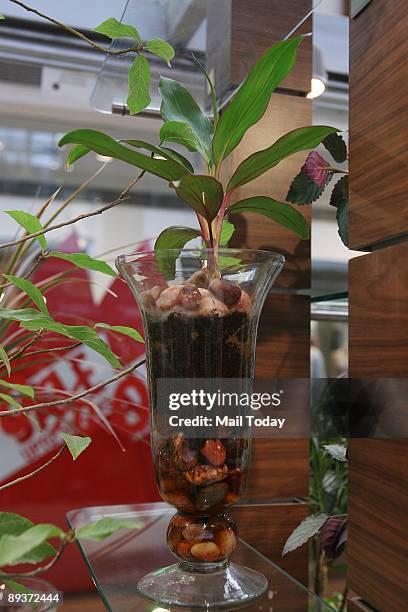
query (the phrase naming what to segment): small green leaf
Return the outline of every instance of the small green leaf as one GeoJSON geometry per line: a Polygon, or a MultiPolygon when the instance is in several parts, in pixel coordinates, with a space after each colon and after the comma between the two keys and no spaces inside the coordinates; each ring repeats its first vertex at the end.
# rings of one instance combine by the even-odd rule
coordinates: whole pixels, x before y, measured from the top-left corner
{"type": "Polygon", "coordinates": [[[5,20],[5,16],[1,15],[0,16],[0,21],[5,20]]]}
{"type": "Polygon", "coordinates": [[[228,220],[224,219],[220,235],[220,245],[222,246],[226,246],[231,238],[235,230],[235,226],[230,222],[228,220]]]}
{"type": "Polygon", "coordinates": [[[6,319],[18,321],[22,322],[37,321],[44,321],[44,314],[35,309],[31,308],[17,309],[4,309],[0,308],[0,319],[6,319]]]}
{"type": "Polygon", "coordinates": [[[178,153],[166,147],[158,147],[144,141],[141,141],[132,139],[130,140],[124,140],[123,142],[131,146],[136,148],[140,148],[151,151],[157,159],[163,158],[174,161],[187,171],[193,174],[194,169],[188,160],[178,153]]]}
{"type": "Polygon", "coordinates": [[[295,208],[286,203],[277,201],[271,198],[264,196],[256,196],[239,201],[231,206],[227,211],[232,214],[247,212],[251,212],[261,214],[272,219],[284,227],[292,231],[303,239],[309,238],[309,228],[305,219],[295,208]]]}
{"type": "Polygon", "coordinates": [[[275,166],[282,160],[295,153],[306,150],[313,149],[320,144],[327,134],[334,132],[336,128],[325,126],[310,126],[296,129],[286,134],[280,138],[271,146],[263,150],[255,152],[240,164],[231,179],[226,190],[229,192],[255,179],[275,166]]]}
{"type": "Polygon", "coordinates": [[[11,372],[11,368],[9,358],[7,353],[3,346],[3,345],[0,344],[0,363],[1,361],[3,362],[5,366],[9,376],[10,376],[11,372]]]}
{"type": "Polygon", "coordinates": [[[197,103],[188,91],[181,85],[177,82],[169,78],[161,77],[159,84],[159,91],[162,98],[161,109],[160,109],[162,117],[165,122],[180,122],[189,125],[193,132],[197,144],[197,148],[202,155],[208,162],[212,162],[212,144],[213,126],[209,119],[203,114],[197,103]]]}
{"type": "Polygon", "coordinates": [[[194,130],[186,123],[178,121],[168,121],[161,126],[160,133],[160,142],[173,142],[181,145],[192,151],[196,151],[198,144],[194,130]]]}
{"type": "Polygon", "coordinates": [[[336,133],[332,133],[325,138],[322,143],[329,152],[333,158],[337,163],[341,163],[347,160],[347,148],[345,142],[340,134],[336,133]]]}
{"type": "Polygon", "coordinates": [[[223,189],[221,183],[213,177],[205,175],[193,175],[189,174],[182,177],[178,182],[172,182],[178,196],[210,222],[215,218],[221,206],[223,199],[223,189]]]}
{"type": "Polygon", "coordinates": [[[104,261],[96,259],[84,253],[63,253],[54,251],[49,253],[50,256],[55,257],[59,259],[65,260],[70,262],[76,266],[82,269],[97,271],[110,276],[114,277],[118,276],[115,270],[104,261]]]}
{"type": "Polygon", "coordinates": [[[40,290],[29,280],[14,276],[10,275],[3,275],[5,277],[22,291],[28,295],[31,300],[35,303],[43,314],[48,315],[49,313],[44,297],[40,290]]]}
{"type": "Polygon", "coordinates": [[[93,151],[102,155],[115,158],[149,172],[168,181],[177,180],[188,171],[181,165],[172,160],[162,160],[153,158],[127,148],[109,136],[98,131],[85,129],[78,129],[67,134],[60,140],[59,145],[61,147],[67,144],[81,144],[93,151]]]}
{"type": "Polygon", "coordinates": [[[8,394],[5,394],[0,392],[0,399],[4,400],[7,404],[8,404],[19,410],[21,409],[22,410],[23,408],[13,397],[8,394]]]}
{"type": "Polygon", "coordinates": [[[283,556],[292,551],[298,548],[304,544],[319,531],[328,518],[327,514],[324,513],[316,515],[311,515],[304,519],[296,529],[291,534],[285,543],[282,555],[283,556]]]}
{"type": "Polygon", "coordinates": [[[147,107],[151,101],[149,90],[150,90],[150,65],[146,58],[142,55],[138,53],[130,69],[128,76],[128,90],[127,105],[132,115],[135,115],[147,107]]]}
{"type": "MultiPolygon", "coordinates": [[[[18,210],[9,210],[5,212],[17,222],[21,226],[25,229],[28,234],[35,233],[43,229],[43,227],[39,219],[35,216],[31,214],[24,211],[18,210]]],[[[40,235],[35,238],[39,243],[43,251],[45,251],[47,247],[46,242],[44,235],[40,235]]]]}
{"type": "Polygon", "coordinates": [[[138,521],[127,519],[122,519],[111,517],[105,517],[96,522],[85,525],[77,529],[75,533],[76,537],[79,538],[89,539],[95,541],[99,541],[104,539],[115,533],[117,531],[121,529],[140,529],[144,524],[138,521]]]}
{"type": "Polygon", "coordinates": [[[214,136],[213,147],[214,158],[216,163],[221,162],[239,143],[248,129],[259,121],[266,111],[272,92],[289,73],[294,65],[298,48],[304,37],[300,36],[292,39],[281,41],[269,48],[257,62],[232,100],[223,112],[218,123],[214,136]]]}
{"type": "Polygon", "coordinates": [[[66,166],[70,166],[79,159],[83,157],[89,153],[90,152],[88,148],[82,145],[74,145],[71,149],[67,157],[66,164],[66,166]]]}
{"type": "Polygon", "coordinates": [[[83,451],[89,446],[92,441],[90,437],[84,437],[73,435],[67,433],[61,432],[60,434],[62,438],[66,444],[72,456],[73,460],[76,460],[83,451]]]}
{"type": "MultiPolygon", "coordinates": [[[[5,535],[11,535],[16,536],[21,534],[35,525],[28,519],[18,514],[7,512],[0,512],[0,538],[5,535]]],[[[46,559],[51,557],[56,554],[55,548],[50,544],[46,542],[33,549],[19,561],[27,563],[39,563],[46,559]]]]}
{"type": "Polygon", "coordinates": [[[28,555],[39,546],[47,542],[48,538],[56,537],[63,538],[65,534],[61,529],[54,525],[48,524],[39,524],[31,527],[19,535],[10,535],[6,534],[0,537],[0,566],[14,565],[22,562],[27,559],[28,555]]]}
{"type": "Polygon", "coordinates": [[[347,449],[345,446],[337,444],[326,444],[328,445],[323,445],[323,447],[333,459],[343,462],[347,462],[347,449]]]}
{"type": "Polygon", "coordinates": [[[116,332],[127,336],[133,339],[138,342],[145,343],[143,338],[138,331],[133,328],[125,326],[115,325],[111,325],[104,323],[98,323],[94,326],[97,328],[101,328],[116,332]]]}
{"type": "Polygon", "coordinates": [[[187,243],[201,235],[200,231],[192,228],[177,226],[172,226],[162,231],[156,240],[154,247],[157,263],[160,270],[164,275],[168,279],[174,278],[176,262],[179,256],[181,250],[187,243]]]}
{"type": "Polygon", "coordinates": [[[155,38],[150,40],[149,40],[145,46],[146,50],[155,55],[160,57],[165,60],[168,65],[171,66],[171,60],[175,57],[175,52],[172,46],[167,42],[159,38],[155,38]]]}
{"type": "Polygon", "coordinates": [[[286,197],[289,202],[299,205],[309,204],[317,200],[321,195],[333,176],[333,172],[329,172],[325,184],[320,185],[316,183],[301,170],[297,176],[293,180],[286,197]]]}
{"type": "Polygon", "coordinates": [[[134,26],[126,24],[121,23],[115,18],[109,18],[103,22],[94,28],[93,27],[93,31],[98,32],[105,35],[113,40],[123,37],[129,38],[133,38],[140,46],[142,42],[139,34],[137,30],[134,26]]]}
{"type": "Polygon", "coordinates": [[[13,383],[8,382],[1,379],[0,380],[0,386],[6,387],[16,391],[22,395],[23,395],[32,399],[33,399],[35,395],[35,390],[31,387],[32,386],[13,383]]]}

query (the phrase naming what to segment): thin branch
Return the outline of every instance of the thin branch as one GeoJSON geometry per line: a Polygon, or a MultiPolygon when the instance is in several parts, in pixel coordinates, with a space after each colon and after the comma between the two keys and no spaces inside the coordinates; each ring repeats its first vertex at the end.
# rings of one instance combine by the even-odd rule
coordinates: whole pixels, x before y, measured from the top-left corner
{"type": "Polygon", "coordinates": [[[0,249],[2,249],[22,243],[32,239],[56,229],[60,229],[62,227],[73,224],[86,218],[98,215],[122,203],[132,188],[144,175],[145,171],[142,171],[122,192],[118,198],[114,201],[94,211],[82,214],[68,221],[53,225],[18,239],[0,245],[0,249]]]}
{"type": "Polygon", "coordinates": [[[24,412],[28,412],[32,410],[51,407],[52,406],[57,406],[71,403],[102,388],[107,385],[118,380],[132,372],[146,362],[145,358],[135,364],[113,376],[104,380],[92,387],[87,389],[64,400],[57,400],[49,402],[41,403],[23,407],[23,410],[19,409],[13,409],[0,412],[0,417],[10,416],[24,412]]]}
{"type": "MultiPolygon", "coordinates": [[[[35,334],[26,344],[21,347],[13,354],[9,357],[9,362],[13,361],[15,359],[20,356],[37,341],[42,332],[42,330],[38,330],[35,334]]],[[[5,368],[6,367],[3,363],[3,365],[0,365],[0,370],[5,368]]]]}
{"type": "MultiPolygon", "coordinates": [[[[29,278],[34,271],[35,271],[38,266],[45,258],[45,257],[42,252],[39,255],[34,261],[32,265],[29,269],[24,275],[18,277],[21,279],[25,279],[29,278]]],[[[14,286],[14,283],[10,282],[8,282],[1,285],[0,284],[0,289],[4,289],[8,287],[14,286]]]]}
{"type": "Polygon", "coordinates": [[[79,38],[95,49],[109,55],[113,56],[124,55],[133,52],[139,52],[145,49],[143,45],[134,46],[121,50],[112,50],[101,45],[89,38],[87,36],[71,27],[27,5],[19,0],[10,0],[10,2],[19,6],[28,12],[31,12],[61,28],[73,35],[79,38]]]}
{"type": "Polygon", "coordinates": [[[43,470],[55,461],[62,453],[66,447],[65,443],[58,451],[55,455],[50,458],[47,462],[35,470],[5,484],[0,486],[0,492],[8,488],[26,480],[34,476],[43,470]]]}
{"type": "Polygon", "coordinates": [[[63,541],[61,546],[50,562],[43,566],[38,567],[35,569],[29,572],[17,574],[2,574],[2,580],[13,579],[20,579],[30,577],[34,577],[40,574],[49,570],[58,562],[62,555],[66,546],[73,542],[75,539],[75,533],[71,531],[68,532],[66,540],[63,541]]]}
{"type": "Polygon", "coordinates": [[[82,344],[81,342],[77,342],[74,344],[70,344],[72,345],[58,347],[50,348],[39,349],[39,350],[29,352],[25,354],[25,357],[46,353],[52,353],[69,350],[75,348],[76,348],[82,344]]]}

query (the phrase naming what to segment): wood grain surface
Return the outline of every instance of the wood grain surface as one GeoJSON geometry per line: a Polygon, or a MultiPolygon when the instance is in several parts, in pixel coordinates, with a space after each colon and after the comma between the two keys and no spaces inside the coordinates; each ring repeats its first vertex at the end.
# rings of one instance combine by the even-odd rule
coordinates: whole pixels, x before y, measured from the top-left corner
{"type": "Polygon", "coordinates": [[[362,256],[351,260],[349,270],[349,307],[350,327],[349,331],[350,353],[350,375],[359,378],[381,377],[408,377],[408,243],[403,243],[362,256]]]}
{"type": "Polygon", "coordinates": [[[408,91],[408,36],[408,13],[406,0],[374,0],[350,24],[350,246],[355,250],[408,232],[408,123],[407,95],[408,91]]]}
{"type": "Polygon", "coordinates": [[[408,440],[350,439],[349,444],[350,479],[349,528],[348,553],[349,567],[349,587],[373,607],[384,612],[401,612],[407,608],[408,594],[407,568],[408,552],[407,536],[408,522],[408,440]]]}

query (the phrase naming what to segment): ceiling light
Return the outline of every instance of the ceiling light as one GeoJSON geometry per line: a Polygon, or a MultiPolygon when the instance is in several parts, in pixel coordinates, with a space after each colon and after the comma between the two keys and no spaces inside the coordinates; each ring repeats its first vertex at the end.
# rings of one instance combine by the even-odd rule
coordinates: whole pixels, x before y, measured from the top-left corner
{"type": "Polygon", "coordinates": [[[313,72],[311,82],[311,88],[310,92],[305,96],[309,99],[313,99],[320,96],[324,93],[326,89],[327,79],[327,72],[325,67],[323,58],[323,54],[319,46],[314,45],[313,50],[313,72]]]}
{"type": "Polygon", "coordinates": [[[311,80],[311,91],[305,96],[309,99],[313,99],[322,95],[324,92],[326,88],[325,84],[320,78],[316,78],[314,76],[311,80]]]}

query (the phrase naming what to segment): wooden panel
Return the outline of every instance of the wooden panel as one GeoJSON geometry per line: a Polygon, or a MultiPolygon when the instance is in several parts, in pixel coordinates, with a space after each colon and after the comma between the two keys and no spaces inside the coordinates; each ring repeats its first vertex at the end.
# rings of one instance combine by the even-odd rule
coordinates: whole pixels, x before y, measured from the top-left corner
{"type": "MultiPolygon", "coordinates": [[[[231,220],[237,227],[230,246],[265,249],[278,251],[286,257],[286,264],[276,283],[277,287],[310,287],[310,241],[301,240],[293,233],[265,217],[248,213],[237,215],[231,215],[231,220]]],[[[308,125],[312,122],[310,101],[303,98],[274,94],[272,98],[268,110],[260,122],[249,130],[240,146],[227,158],[226,166],[231,173],[241,162],[255,151],[266,148],[284,134],[298,127],[308,125]]],[[[284,202],[290,185],[304,161],[307,154],[299,153],[288,158],[256,180],[236,190],[234,201],[256,195],[265,195],[284,202]]],[[[296,208],[310,221],[311,208],[306,206],[296,208]]]]}
{"type": "MultiPolygon", "coordinates": [[[[234,34],[232,44],[232,82],[236,84],[242,81],[259,56],[274,43],[283,39],[310,10],[312,4],[311,0],[293,0],[283,3],[278,0],[232,0],[232,30],[234,34]]],[[[295,68],[281,86],[299,91],[306,92],[310,91],[310,85],[312,58],[312,49],[311,38],[302,41],[295,68]]],[[[306,33],[312,30],[311,20],[307,20],[296,33],[306,33]]]]}
{"type": "Polygon", "coordinates": [[[297,503],[284,503],[282,504],[260,505],[243,505],[232,508],[230,512],[237,524],[240,537],[242,538],[256,549],[303,583],[307,585],[308,577],[307,565],[304,563],[307,547],[296,550],[282,558],[283,547],[289,535],[309,513],[308,505],[297,503]]]}
{"type": "Polygon", "coordinates": [[[372,608],[368,608],[365,604],[361,598],[354,594],[349,594],[348,598],[347,599],[347,612],[372,612],[372,608]]]}
{"type": "Polygon", "coordinates": [[[349,535],[348,551],[350,588],[360,595],[369,604],[375,608],[389,612],[400,612],[406,609],[408,598],[407,566],[408,550],[407,530],[408,526],[407,512],[408,506],[408,440],[390,440],[350,439],[349,444],[350,472],[349,535]]]}
{"type": "Polygon", "coordinates": [[[406,34],[408,29],[408,14],[406,0],[375,0],[368,5],[361,14],[351,21],[350,80],[350,248],[358,248],[408,232],[408,200],[406,196],[408,189],[408,154],[407,150],[408,132],[407,109],[405,92],[408,79],[408,38],[406,34]]]}
{"type": "Polygon", "coordinates": [[[408,376],[408,273],[407,269],[408,253],[408,243],[403,243],[351,260],[349,269],[350,317],[350,375],[356,377],[401,377],[408,376]]]}

